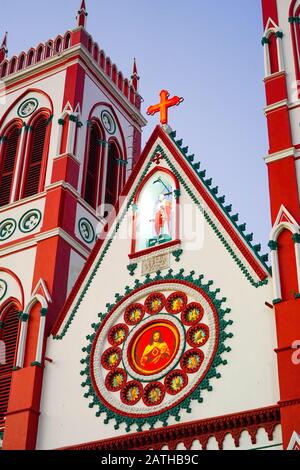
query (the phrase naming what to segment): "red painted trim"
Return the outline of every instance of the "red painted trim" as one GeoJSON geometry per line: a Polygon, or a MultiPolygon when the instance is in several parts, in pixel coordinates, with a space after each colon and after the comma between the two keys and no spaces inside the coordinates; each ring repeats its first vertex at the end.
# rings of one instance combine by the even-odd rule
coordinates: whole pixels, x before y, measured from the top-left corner
{"type": "Polygon", "coordinates": [[[218,328],[219,324],[218,315],[215,307],[209,296],[208,296],[204,290],[187,281],[171,279],[173,280],[166,280],[154,281],[135,290],[131,293],[127,295],[119,302],[116,305],[107,316],[102,323],[101,326],[97,332],[92,346],[90,366],[92,383],[94,390],[96,390],[97,395],[101,397],[101,401],[105,404],[107,408],[121,415],[123,415],[129,418],[142,418],[146,415],[141,414],[125,412],[124,413],[120,410],[112,406],[103,396],[99,390],[94,375],[94,363],[93,358],[98,339],[105,325],[115,311],[126,301],[139,292],[142,292],[149,287],[159,286],[160,290],[163,290],[163,284],[171,284],[189,287],[198,292],[203,296],[209,305],[213,313],[215,326],[216,326],[216,336],[212,354],[205,370],[199,378],[196,384],[182,397],[178,401],[173,402],[171,406],[165,407],[162,405],[160,410],[152,413],[150,408],[149,412],[146,416],[148,417],[161,415],[160,414],[167,411],[180,403],[187,398],[187,396],[192,394],[206,375],[215,357],[217,351],[219,340],[219,330],[218,328]]]}
{"type": "MultiPolygon", "coordinates": [[[[0,273],[3,272],[4,272],[13,278],[17,283],[20,290],[21,296],[21,304],[20,302],[21,309],[24,308],[24,290],[21,282],[19,278],[14,272],[9,269],[4,267],[0,267],[0,273]]],[[[2,305],[0,308],[1,311],[2,307],[2,305]]]]}
{"type": "MultiPolygon", "coordinates": [[[[28,95],[34,93],[40,94],[44,96],[48,99],[50,106],[50,114],[53,115],[53,104],[52,100],[48,94],[42,90],[41,89],[31,88],[27,89],[11,104],[2,117],[0,121],[0,128],[1,128],[6,118],[12,109],[16,107],[17,103],[21,102],[27,94],[28,95]]],[[[19,119],[22,123],[23,126],[23,120],[19,119]]],[[[30,120],[32,120],[33,116],[31,116],[30,120]]],[[[37,112],[41,111],[41,109],[40,108],[37,112]]]]}
{"type": "Polygon", "coordinates": [[[262,0],[263,16],[263,25],[265,30],[269,18],[271,18],[278,26],[278,19],[277,4],[277,0],[262,0]]]}
{"type": "Polygon", "coordinates": [[[248,431],[251,437],[252,444],[256,444],[256,436],[259,428],[263,428],[267,431],[270,442],[273,438],[273,433],[276,425],[280,424],[280,409],[278,405],[252,410],[247,410],[237,413],[195,421],[186,422],[157,429],[133,433],[94,442],[85,443],[67,447],[59,450],[95,450],[100,451],[116,450],[118,451],[143,449],[148,450],[152,449],[157,450],[161,450],[164,445],[168,445],[169,450],[175,450],[179,443],[183,443],[188,450],[191,449],[193,441],[200,441],[203,450],[207,448],[208,441],[211,437],[215,437],[219,446],[219,450],[223,448],[224,439],[227,434],[231,434],[234,440],[236,448],[240,446],[240,438],[243,431],[248,431]]]}

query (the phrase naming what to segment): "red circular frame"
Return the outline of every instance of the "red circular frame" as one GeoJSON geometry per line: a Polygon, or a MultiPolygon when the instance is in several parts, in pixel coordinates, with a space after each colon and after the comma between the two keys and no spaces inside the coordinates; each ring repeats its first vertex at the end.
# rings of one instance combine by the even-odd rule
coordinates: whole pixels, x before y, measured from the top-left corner
{"type": "Polygon", "coordinates": [[[102,326],[97,332],[93,344],[91,352],[91,377],[92,385],[97,394],[100,398],[102,402],[107,408],[116,413],[131,418],[144,418],[154,416],[159,416],[160,414],[173,408],[186,399],[188,395],[192,394],[197,388],[211,367],[217,351],[219,342],[218,315],[215,307],[209,296],[202,289],[187,281],[183,280],[167,280],[154,281],[144,286],[144,285],[123,297],[121,301],[116,304],[115,306],[103,321],[102,326]],[[163,291],[163,284],[183,285],[191,288],[202,295],[209,305],[212,311],[214,317],[216,328],[216,337],[213,352],[207,366],[199,378],[196,384],[183,396],[169,406],[163,407],[158,411],[150,412],[146,414],[138,413],[131,413],[127,411],[123,411],[110,404],[103,396],[100,392],[95,379],[94,368],[94,363],[93,359],[98,339],[106,323],[120,305],[134,295],[152,286],[159,286],[163,291]]]}

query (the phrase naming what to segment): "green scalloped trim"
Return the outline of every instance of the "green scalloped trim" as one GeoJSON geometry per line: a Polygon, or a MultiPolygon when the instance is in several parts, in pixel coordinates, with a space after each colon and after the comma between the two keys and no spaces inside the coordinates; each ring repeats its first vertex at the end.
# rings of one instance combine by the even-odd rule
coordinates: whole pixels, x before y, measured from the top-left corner
{"type": "MultiPolygon", "coordinates": [[[[241,270],[245,276],[253,286],[257,288],[262,286],[268,284],[269,279],[267,276],[264,280],[256,282],[242,262],[235,253],[221,233],[201,205],[191,190],[167,157],[161,146],[159,144],[152,154],[134,190],[118,220],[111,235],[111,238],[107,238],[107,241],[101,255],[95,265],[93,270],[80,295],[62,331],[62,333],[53,337],[56,340],[60,340],[64,337],[70,326],[94,278],[106,255],[115,236],[118,232],[124,218],[130,207],[134,207],[134,199],[140,185],[153,163],[153,158],[157,152],[161,152],[166,159],[167,163],[186,190],[192,199],[199,208],[207,221],[229,253],[241,270]]],[[[255,256],[261,259],[255,251],[255,256]]],[[[266,265],[265,268],[271,270],[266,265]]],[[[252,248],[248,241],[247,243],[252,248]]]]}
{"type": "MultiPolygon", "coordinates": [[[[263,265],[268,272],[270,272],[270,268],[267,264],[268,258],[268,254],[260,255],[258,253],[261,247],[260,245],[252,245],[251,242],[253,238],[253,234],[245,235],[246,224],[238,225],[239,213],[232,216],[230,214],[232,211],[232,205],[225,205],[225,196],[218,197],[219,188],[215,187],[211,188],[212,184],[212,178],[204,179],[206,175],[206,170],[199,171],[201,164],[201,162],[193,163],[195,155],[187,155],[188,147],[182,148],[182,139],[175,141],[176,131],[172,131],[169,135],[183,156],[190,165],[195,172],[198,177],[210,193],[213,198],[220,208],[231,221],[240,234],[243,238],[255,256],[263,265]]],[[[166,156],[162,149],[158,151],[160,151],[166,159],[166,156]]],[[[169,167],[170,165],[170,161],[168,161],[169,167]]]]}
{"type": "Polygon", "coordinates": [[[132,425],[137,425],[137,432],[142,431],[146,423],[152,429],[159,420],[163,426],[168,426],[169,418],[174,417],[177,422],[181,420],[180,414],[183,409],[188,413],[192,413],[191,402],[197,400],[199,404],[203,402],[202,391],[206,390],[210,391],[214,390],[210,382],[212,378],[220,379],[221,375],[216,369],[221,365],[226,365],[227,361],[222,358],[222,353],[231,351],[231,347],[226,347],[225,343],[226,339],[234,337],[232,333],[226,333],[225,331],[228,326],[233,324],[233,320],[224,320],[225,315],[231,312],[230,308],[223,309],[222,304],[227,300],[226,298],[218,299],[220,289],[210,290],[214,282],[210,280],[206,284],[202,282],[205,276],[201,275],[194,279],[195,271],[184,277],[184,268],[174,275],[171,268],[165,276],[161,276],[161,271],[157,271],[156,275],[153,279],[149,274],[144,281],[135,280],[135,286],[132,288],[126,286],[124,295],[115,294],[116,304],[107,304],[107,309],[106,313],[98,313],[99,323],[91,325],[94,332],[86,337],[88,343],[82,350],[85,354],[80,363],[86,367],[80,373],[81,376],[86,376],[86,381],[81,383],[82,388],[88,388],[83,397],[93,400],[89,402],[89,408],[97,408],[96,416],[100,417],[101,414],[105,414],[104,424],[108,424],[111,420],[115,420],[115,429],[118,429],[122,423],[126,424],[126,432],[130,432],[132,425]],[[208,295],[217,311],[219,331],[219,341],[218,348],[211,366],[206,375],[198,386],[196,390],[171,409],[157,416],[138,418],[130,418],[121,415],[107,408],[100,400],[93,387],[90,372],[90,354],[92,349],[92,345],[97,331],[106,317],[111,311],[123,298],[137,289],[143,286],[147,287],[149,283],[162,280],[171,280],[169,281],[183,280],[188,282],[201,289],[208,295]]]}

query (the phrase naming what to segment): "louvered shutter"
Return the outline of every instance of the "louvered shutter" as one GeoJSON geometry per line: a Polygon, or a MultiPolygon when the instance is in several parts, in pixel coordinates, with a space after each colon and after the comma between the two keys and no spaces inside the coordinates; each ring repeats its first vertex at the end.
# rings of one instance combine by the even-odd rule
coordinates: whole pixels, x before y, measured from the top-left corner
{"type": "Polygon", "coordinates": [[[12,189],[14,170],[18,147],[20,136],[20,128],[14,128],[7,137],[7,141],[3,143],[4,149],[2,163],[1,167],[0,184],[0,205],[1,207],[9,203],[12,189]]]}
{"type": "Polygon", "coordinates": [[[43,157],[45,144],[45,140],[47,125],[47,121],[45,118],[41,118],[35,125],[32,131],[33,134],[31,138],[31,142],[28,162],[26,171],[25,184],[23,193],[23,197],[28,197],[37,194],[39,190],[40,179],[41,175],[41,170],[43,157]]]}
{"type": "Polygon", "coordinates": [[[12,375],[12,371],[14,364],[16,350],[16,346],[18,334],[18,324],[19,326],[18,311],[14,305],[7,313],[4,319],[4,326],[2,338],[4,342],[6,350],[6,360],[4,365],[0,365],[0,431],[4,426],[5,418],[7,410],[10,390],[12,375]]]}
{"type": "Polygon", "coordinates": [[[87,168],[86,181],[85,190],[85,194],[84,198],[88,204],[89,204],[96,209],[97,185],[98,175],[99,153],[100,145],[99,147],[100,133],[97,126],[93,125],[91,129],[89,147],[88,161],[87,168]]]}
{"type": "Polygon", "coordinates": [[[117,193],[118,167],[117,160],[118,156],[118,152],[114,144],[111,144],[110,149],[108,153],[107,172],[106,187],[106,193],[105,200],[106,204],[114,205],[116,201],[117,193]]]}

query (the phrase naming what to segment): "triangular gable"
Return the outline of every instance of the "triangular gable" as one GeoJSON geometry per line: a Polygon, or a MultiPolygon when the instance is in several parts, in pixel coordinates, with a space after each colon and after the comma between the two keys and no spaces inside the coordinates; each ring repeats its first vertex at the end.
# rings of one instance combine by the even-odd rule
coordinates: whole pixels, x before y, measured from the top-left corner
{"type": "Polygon", "coordinates": [[[61,330],[66,331],[75,313],[68,312],[76,300],[78,306],[87,290],[84,286],[85,279],[94,268],[93,276],[100,265],[103,254],[108,248],[107,244],[114,236],[122,218],[122,213],[133,203],[134,195],[142,180],[152,166],[157,164],[157,154],[159,153],[167,163],[170,169],[174,173],[193,200],[201,208],[204,202],[206,209],[202,212],[205,218],[243,273],[255,288],[266,283],[269,275],[268,267],[265,263],[267,259],[266,255],[259,256],[260,245],[252,246],[251,242],[253,234],[245,235],[245,224],[238,225],[238,215],[230,215],[232,209],[231,205],[225,205],[225,196],[219,197],[217,188],[212,188],[212,179],[205,179],[205,172],[200,170],[200,163],[193,163],[193,156],[188,156],[187,148],[182,148],[182,141],[175,141],[176,133],[172,132],[169,134],[159,126],[157,126],[147,143],[138,162],[125,186],[120,199],[122,205],[116,204],[116,217],[109,220],[104,230],[108,234],[106,238],[100,237],[75,284],[55,325],[52,332],[57,339],[62,337],[61,330]]]}
{"type": "Polygon", "coordinates": [[[270,16],[267,22],[265,30],[265,34],[271,29],[279,29],[278,25],[277,25],[271,17],[270,16]]]}
{"type": "Polygon", "coordinates": [[[287,223],[293,225],[298,226],[298,224],[296,220],[295,219],[285,207],[286,206],[282,205],[278,213],[276,220],[274,224],[274,227],[276,227],[283,223],[287,223]]]}
{"type": "Polygon", "coordinates": [[[32,293],[32,298],[37,297],[35,296],[39,295],[46,299],[46,300],[48,304],[52,302],[52,300],[49,292],[45,282],[43,279],[40,279],[37,284],[33,292],[32,293]]]}
{"type": "Polygon", "coordinates": [[[295,430],[292,436],[287,450],[300,450],[300,436],[295,430]]]}

